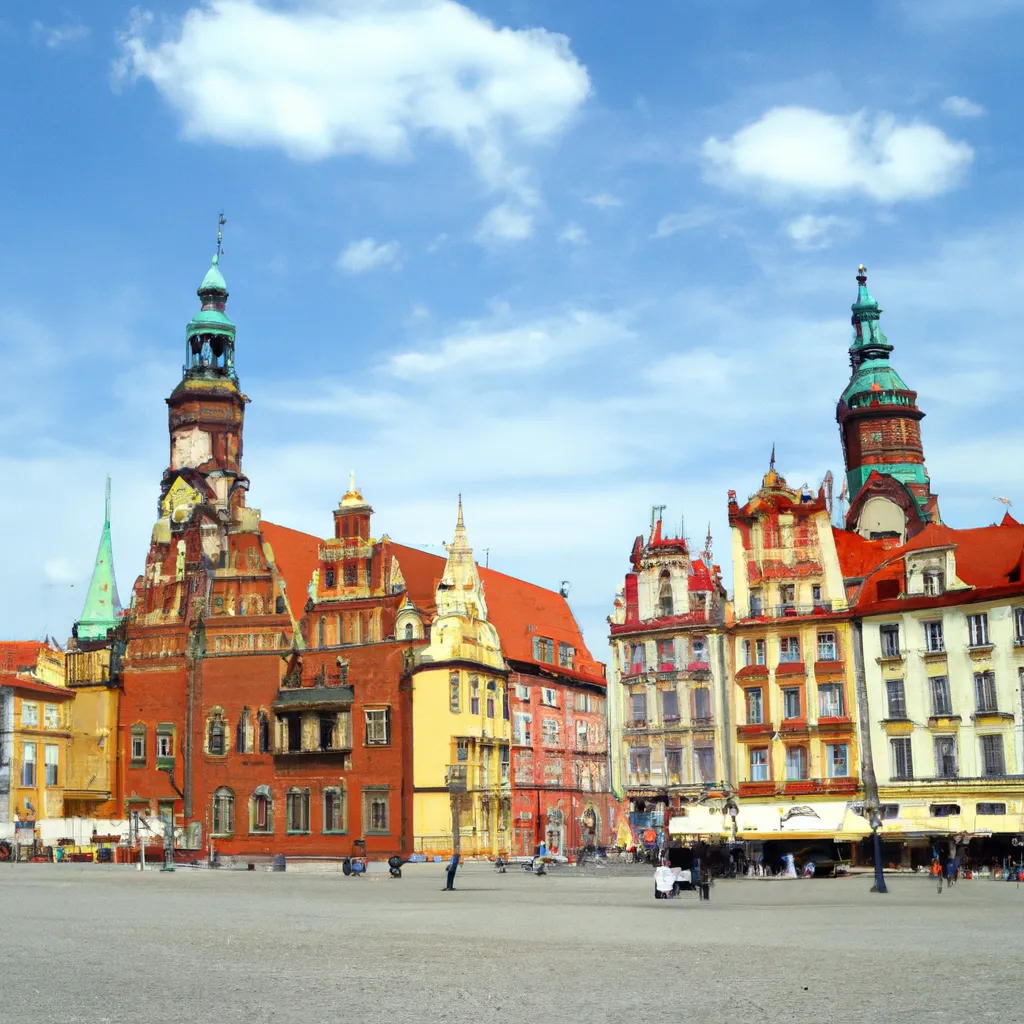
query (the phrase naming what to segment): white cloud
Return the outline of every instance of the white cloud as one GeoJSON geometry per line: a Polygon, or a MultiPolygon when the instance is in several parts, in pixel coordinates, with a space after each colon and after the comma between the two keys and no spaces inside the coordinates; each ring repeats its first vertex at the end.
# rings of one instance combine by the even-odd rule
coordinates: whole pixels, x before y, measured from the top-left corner
{"type": "Polygon", "coordinates": [[[573,222],[566,225],[559,235],[559,240],[566,243],[577,245],[585,245],[588,239],[586,230],[578,224],[573,222]]]}
{"type": "Polygon", "coordinates": [[[273,146],[300,160],[354,154],[390,161],[407,159],[418,139],[442,138],[468,152],[488,183],[520,193],[524,171],[509,161],[508,149],[517,143],[535,144],[559,135],[591,92],[588,73],[572,53],[567,37],[539,28],[516,30],[495,25],[454,0],[295,0],[278,10],[256,0],[209,0],[190,9],[164,38],[154,38],[157,20],[151,12],[137,10],[120,39],[121,57],[114,67],[117,78],[148,79],[180,116],[185,136],[242,147],[273,146]]]}
{"type": "Polygon", "coordinates": [[[408,351],[392,355],[385,367],[396,378],[413,378],[455,370],[460,377],[469,374],[500,374],[528,372],[575,357],[581,352],[630,339],[633,335],[620,316],[574,310],[562,316],[543,318],[507,327],[494,323],[473,323],[419,351],[408,351]]]}
{"type": "Polygon", "coordinates": [[[339,269],[351,274],[356,274],[386,266],[400,267],[401,247],[397,241],[378,244],[373,237],[368,237],[350,243],[338,257],[337,265],[339,269]]]}
{"type": "Polygon", "coordinates": [[[828,248],[831,244],[831,232],[836,228],[846,225],[846,221],[842,218],[832,215],[820,216],[805,214],[791,221],[785,225],[785,230],[797,248],[807,250],[828,248]]]}
{"type": "Polygon", "coordinates": [[[942,110],[950,115],[963,118],[974,118],[984,116],[985,108],[967,98],[959,96],[949,96],[942,102],[942,110]]]}
{"type": "Polygon", "coordinates": [[[950,190],[962,179],[974,156],[969,144],[952,140],[934,126],[919,122],[900,124],[890,114],[831,115],[811,108],[791,106],[771,108],[760,120],[745,126],[728,139],[709,138],[702,147],[713,182],[783,194],[804,193],[814,195],[863,194],[880,202],[927,198],[950,190]]]}
{"type": "Polygon", "coordinates": [[[619,207],[623,205],[623,201],[619,198],[606,192],[602,192],[585,198],[584,201],[599,208],[604,209],[619,207]]]}
{"type": "Polygon", "coordinates": [[[89,28],[81,23],[67,23],[55,26],[47,26],[37,20],[32,23],[32,32],[35,37],[41,39],[46,47],[54,50],[61,49],[75,44],[87,38],[90,32],[89,28]]]}
{"type": "Polygon", "coordinates": [[[533,234],[533,216],[517,204],[506,202],[497,205],[490,210],[481,221],[476,232],[476,240],[484,243],[495,242],[522,241],[533,234]]]}
{"type": "Polygon", "coordinates": [[[700,207],[685,213],[676,213],[663,216],[658,222],[653,237],[660,239],[670,237],[678,233],[707,226],[719,217],[719,213],[708,207],[700,207]]]}

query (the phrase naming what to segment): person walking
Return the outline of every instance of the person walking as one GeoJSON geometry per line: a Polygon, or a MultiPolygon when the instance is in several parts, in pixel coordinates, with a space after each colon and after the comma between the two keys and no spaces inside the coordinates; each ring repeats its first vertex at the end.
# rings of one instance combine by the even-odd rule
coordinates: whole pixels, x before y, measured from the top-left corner
{"type": "Polygon", "coordinates": [[[955,881],[957,866],[956,857],[950,856],[947,860],[945,865],[946,887],[948,889],[952,887],[955,881]]]}
{"type": "Polygon", "coordinates": [[[460,856],[458,852],[452,854],[452,856],[448,864],[447,870],[446,885],[443,891],[454,891],[454,881],[458,865],[459,865],[460,856]]]}

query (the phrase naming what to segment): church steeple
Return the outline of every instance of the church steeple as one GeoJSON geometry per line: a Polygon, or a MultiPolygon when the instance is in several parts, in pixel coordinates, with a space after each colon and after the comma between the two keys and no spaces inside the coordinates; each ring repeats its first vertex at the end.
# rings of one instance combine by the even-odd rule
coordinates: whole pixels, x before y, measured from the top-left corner
{"type": "Polygon", "coordinates": [[[436,592],[437,615],[461,614],[472,619],[487,620],[487,608],[482,584],[468,539],[463,516],[462,498],[459,494],[457,520],[452,544],[446,545],[447,559],[443,575],[436,592]]]}
{"type": "Polygon", "coordinates": [[[184,369],[184,376],[221,377],[236,379],[234,360],[235,326],[225,312],[228,295],[227,286],[219,265],[223,251],[222,247],[223,227],[226,221],[222,213],[218,220],[217,248],[210,267],[196,292],[202,302],[201,309],[188,324],[186,330],[186,361],[184,369]]]}
{"type": "Polygon", "coordinates": [[[937,498],[931,492],[926,468],[919,424],[924,415],[916,404],[917,393],[909,389],[889,361],[893,348],[880,327],[881,308],[868,291],[866,267],[860,265],[857,273],[858,293],[852,309],[853,340],[850,348],[851,378],[836,407],[846,466],[846,485],[850,502],[845,525],[868,538],[894,537],[903,541],[918,532],[927,521],[938,521],[937,498]]]}
{"type": "Polygon", "coordinates": [[[79,640],[104,640],[109,630],[115,627],[122,610],[117,591],[113,565],[110,523],[110,476],[106,480],[104,522],[91,580],[82,614],[75,627],[75,634],[79,640]]]}

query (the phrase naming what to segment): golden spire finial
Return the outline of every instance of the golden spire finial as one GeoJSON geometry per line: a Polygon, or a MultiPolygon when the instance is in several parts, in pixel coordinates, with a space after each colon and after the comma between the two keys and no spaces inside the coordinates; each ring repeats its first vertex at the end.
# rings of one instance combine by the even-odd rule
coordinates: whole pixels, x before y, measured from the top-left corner
{"type": "Polygon", "coordinates": [[[356,490],[355,474],[354,470],[350,470],[350,483],[349,492],[353,494],[356,490]]]}

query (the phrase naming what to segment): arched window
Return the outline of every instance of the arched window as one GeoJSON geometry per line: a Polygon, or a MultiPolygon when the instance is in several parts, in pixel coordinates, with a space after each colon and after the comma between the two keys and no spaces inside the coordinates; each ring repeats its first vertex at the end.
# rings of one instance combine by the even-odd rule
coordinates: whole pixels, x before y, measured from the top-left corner
{"type": "Polygon", "coordinates": [[[229,835],[234,833],[234,793],[229,787],[220,787],[214,791],[212,803],[212,834],[217,835],[229,835]]]}
{"type": "Polygon", "coordinates": [[[330,787],[323,790],[323,832],[328,833],[337,833],[346,831],[346,819],[345,790],[341,787],[330,787]]]}
{"type": "Polygon", "coordinates": [[[269,718],[266,711],[260,710],[257,715],[258,749],[260,753],[266,753],[270,752],[270,731],[269,718]]]}
{"type": "Polygon", "coordinates": [[[667,570],[663,570],[660,575],[659,597],[658,601],[659,611],[659,616],[670,616],[674,614],[671,580],[670,574],[667,570]]]}
{"type": "Polygon", "coordinates": [[[273,822],[272,818],[273,806],[272,792],[269,786],[261,785],[255,789],[250,800],[250,833],[271,833],[273,829],[273,822]]]}
{"type": "Polygon", "coordinates": [[[212,755],[224,755],[226,751],[226,723],[222,709],[215,708],[208,719],[207,730],[207,752],[212,755]]]}
{"type": "Polygon", "coordinates": [[[290,833],[307,833],[309,829],[310,790],[306,788],[292,788],[287,791],[286,798],[286,830],[290,833]]]}
{"type": "Polygon", "coordinates": [[[250,712],[248,708],[242,708],[236,728],[236,751],[239,753],[247,753],[251,752],[250,724],[250,712]]]}
{"type": "Polygon", "coordinates": [[[409,640],[414,639],[414,626],[412,622],[408,622],[405,627],[405,639],[409,640]]]}

